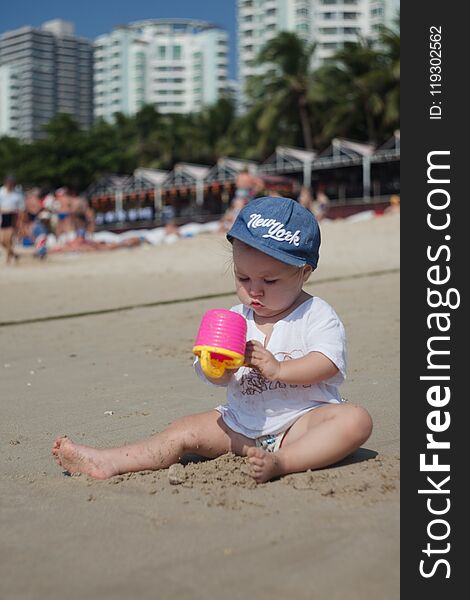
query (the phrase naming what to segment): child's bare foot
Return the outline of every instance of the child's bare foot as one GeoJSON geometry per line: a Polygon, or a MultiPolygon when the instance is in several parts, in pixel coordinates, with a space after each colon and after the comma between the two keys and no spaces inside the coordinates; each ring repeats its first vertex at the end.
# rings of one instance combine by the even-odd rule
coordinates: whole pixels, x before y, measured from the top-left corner
{"type": "Polygon", "coordinates": [[[254,479],[258,483],[263,483],[272,479],[281,474],[281,470],[278,458],[275,453],[269,453],[260,448],[254,447],[250,447],[247,451],[248,462],[250,463],[254,479]]]}
{"type": "Polygon", "coordinates": [[[102,451],[91,447],[75,444],[65,436],[61,436],[55,440],[52,448],[52,452],[57,463],[70,473],[83,473],[97,479],[106,479],[115,475],[119,472],[107,461],[102,457],[102,451]]]}

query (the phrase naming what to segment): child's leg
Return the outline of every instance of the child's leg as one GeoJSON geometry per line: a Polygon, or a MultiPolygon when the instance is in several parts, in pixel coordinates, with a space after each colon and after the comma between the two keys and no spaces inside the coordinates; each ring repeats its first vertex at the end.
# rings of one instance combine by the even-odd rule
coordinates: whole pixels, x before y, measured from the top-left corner
{"type": "Polygon", "coordinates": [[[246,455],[248,447],[253,445],[254,441],[233,431],[225,425],[219,412],[213,410],[208,412],[184,417],[177,420],[161,432],[135,443],[120,447],[101,449],[75,444],[66,437],[59,437],[53,445],[52,452],[58,464],[71,473],[84,473],[99,479],[105,479],[118,474],[144,470],[155,470],[168,467],[177,462],[186,453],[196,453],[209,458],[214,458],[230,451],[239,455],[246,455]]]}
{"type": "Polygon", "coordinates": [[[286,433],[279,451],[275,453],[268,453],[258,448],[250,448],[247,453],[257,482],[265,482],[279,475],[321,468],[332,464],[340,460],[361,446],[370,436],[372,429],[372,421],[369,414],[362,408],[348,404],[335,405],[330,404],[313,410],[299,418],[286,433]]]}

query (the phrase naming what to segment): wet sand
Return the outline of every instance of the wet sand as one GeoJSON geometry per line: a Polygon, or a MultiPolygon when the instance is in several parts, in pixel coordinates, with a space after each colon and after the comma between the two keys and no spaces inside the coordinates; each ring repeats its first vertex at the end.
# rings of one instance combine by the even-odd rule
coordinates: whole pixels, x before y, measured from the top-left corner
{"type": "Polygon", "coordinates": [[[397,599],[399,591],[399,216],[388,216],[362,222],[325,222],[320,265],[306,289],[330,302],[344,321],[349,341],[349,376],[341,391],[346,398],[367,408],[375,421],[374,433],[362,449],[343,463],[324,470],[293,475],[257,486],[249,476],[245,460],[228,454],[210,462],[188,457],[176,484],[170,482],[168,470],[119,476],[104,482],[62,474],[49,453],[55,436],[65,433],[80,443],[108,446],[130,442],[160,430],[180,415],[207,410],[223,400],[223,391],[206,387],[193,374],[191,348],[203,311],[236,304],[230,273],[229,251],[222,235],[206,234],[169,245],[70,256],[56,255],[42,265],[25,255],[18,267],[0,266],[0,447],[0,597],[7,599],[159,598],[202,599],[223,596],[229,600],[247,597],[344,600],[397,599]]]}

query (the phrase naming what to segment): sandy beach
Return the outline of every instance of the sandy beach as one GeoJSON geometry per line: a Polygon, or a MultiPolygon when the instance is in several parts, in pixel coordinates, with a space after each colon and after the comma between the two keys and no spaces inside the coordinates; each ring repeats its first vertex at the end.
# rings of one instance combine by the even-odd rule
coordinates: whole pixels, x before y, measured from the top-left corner
{"type": "Polygon", "coordinates": [[[207,387],[193,373],[191,347],[203,312],[211,308],[232,306],[238,302],[233,292],[229,247],[223,235],[206,233],[171,244],[84,254],[52,255],[42,264],[26,254],[17,266],[4,266],[5,254],[0,255],[0,592],[1,600],[168,599],[267,599],[390,600],[399,598],[399,215],[389,215],[362,221],[332,221],[323,223],[319,266],[305,290],[330,302],[344,322],[349,342],[349,377],[341,389],[344,397],[368,409],[374,420],[374,432],[363,448],[342,463],[320,471],[297,474],[257,486],[249,475],[245,460],[228,454],[210,462],[189,457],[179,485],[170,484],[168,471],[136,473],[101,481],[63,474],[49,453],[55,436],[66,433],[74,440],[89,445],[121,445],[160,430],[179,416],[210,409],[224,400],[224,391],[207,387]]]}

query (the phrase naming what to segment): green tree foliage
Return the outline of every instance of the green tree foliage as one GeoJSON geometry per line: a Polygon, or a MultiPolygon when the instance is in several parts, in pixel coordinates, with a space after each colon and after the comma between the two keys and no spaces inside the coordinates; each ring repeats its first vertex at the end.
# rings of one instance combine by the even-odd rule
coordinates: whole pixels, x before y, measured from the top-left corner
{"type": "Polygon", "coordinates": [[[308,44],[292,32],[281,32],[279,35],[267,42],[260,52],[255,63],[259,66],[265,67],[264,73],[252,77],[247,86],[248,102],[254,106],[254,112],[258,114],[257,127],[260,135],[259,148],[263,151],[273,133],[279,128],[292,132],[294,138],[303,140],[301,145],[308,149],[312,149],[312,140],[311,117],[312,105],[308,103],[308,90],[312,75],[310,65],[315,48],[315,44],[308,44]]]}
{"type": "Polygon", "coordinates": [[[249,78],[246,91],[248,110],[238,115],[231,100],[222,98],[198,114],[161,114],[151,105],[144,106],[133,116],[116,113],[112,122],[97,120],[90,131],[82,131],[69,115],[59,114],[46,125],[42,139],[27,144],[10,137],[0,137],[0,177],[12,172],[24,186],[34,185],[53,189],[65,185],[81,191],[106,174],[130,174],[137,166],[170,170],[179,161],[213,165],[221,154],[259,161],[271,154],[278,144],[323,149],[337,136],[378,143],[385,141],[399,126],[400,64],[400,38],[396,31],[383,28],[376,48],[365,40],[346,45],[320,69],[313,71],[310,66],[316,49],[292,33],[282,32],[263,47],[255,62],[260,68],[260,74],[249,78]]]}
{"type": "Polygon", "coordinates": [[[387,140],[399,126],[399,35],[385,28],[381,31],[379,48],[374,48],[369,41],[361,39],[356,43],[346,43],[342,49],[338,51],[332,59],[315,73],[315,79],[310,92],[310,101],[317,107],[316,114],[321,116],[321,121],[318,125],[319,134],[316,141],[319,146],[327,145],[333,137],[340,136],[378,143],[387,140]]]}

